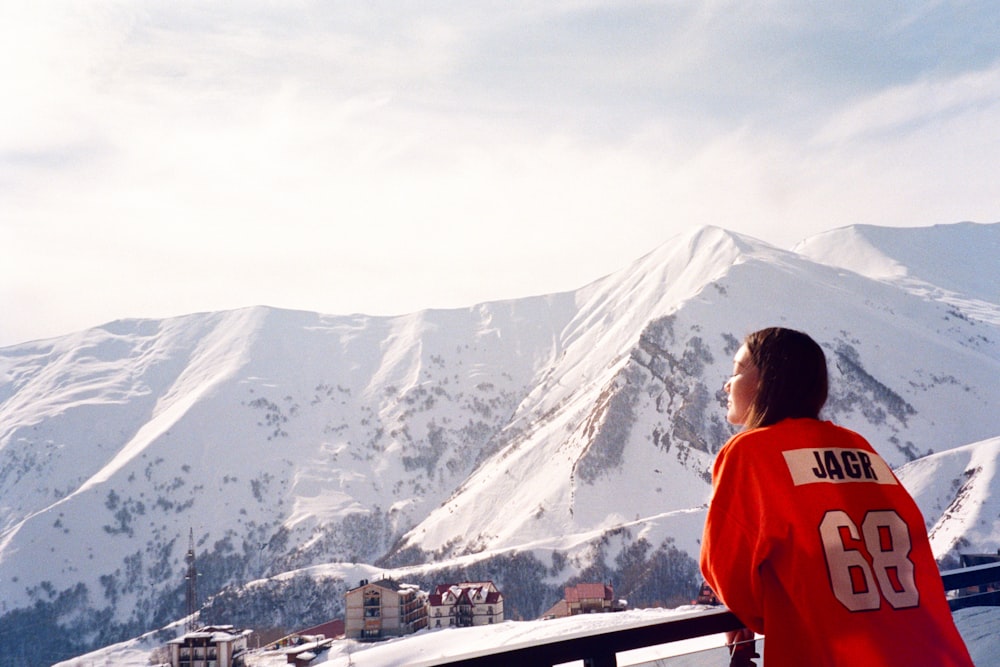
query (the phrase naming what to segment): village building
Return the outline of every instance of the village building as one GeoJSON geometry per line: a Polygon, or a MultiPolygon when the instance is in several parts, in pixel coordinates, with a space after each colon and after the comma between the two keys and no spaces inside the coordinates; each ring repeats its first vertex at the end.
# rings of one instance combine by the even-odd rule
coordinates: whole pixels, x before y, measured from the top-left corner
{"type": "Polygon", "coordinates": [[[504,617],[503,596],[491,580],[486,582],[468,582],[438,585],[428,598],[428,609],[429,623],[431,628],[480,626],[503,622],[504,617]]]}
{"type": "Polygon", "coordinates": [[[218,626],[209,626],[189,632],[182,636],[168,642],[171,667],[243,667],[247,646],[247,639],[252,630],[236,630],[232,625],[220,625],[218,626]]]}
{"type": "Polygon", "coordinates": [[[409,634],[427,626],[427,596],[415,586],[398,583],[390,578],[374,581],[362,580],[360,585],[346,593],[345,637],[353,639],[375,640],[409,634]]]}
{"type": "Polygon", "coordinates": [[[546,619],[559,618],[575,615],[590,613],[600,613],[624,610],[628,606],[624,600],[615,600],[614,591],[612,584],[590,583],[581,583],[574,586],[564,588],[564,598],[556,603],[542,616],[546,619]]]}
{"type": "Polygon", "coordinates": [[[301,630],[296,633],[299,636],[322,636],[323,638],[338,639],[343,637],[345,633],[345,622],[341,619],[335,619],[322,624],[317,625],[307,629],[301,630]]]}

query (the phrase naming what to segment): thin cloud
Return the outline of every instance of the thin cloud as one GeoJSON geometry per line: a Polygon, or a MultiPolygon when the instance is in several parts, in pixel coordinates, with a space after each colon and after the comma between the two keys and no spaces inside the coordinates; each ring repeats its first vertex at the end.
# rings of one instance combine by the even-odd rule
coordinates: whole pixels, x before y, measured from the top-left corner
{"type": "Polygon", "coordinates": [[[911,134],[933,125],[969,115],[996,114],[1000,111],[1000,63],[988,69],[966,73],[947,79],[923,79],[910,84],[893,87],[839,111],[817,133],[816,140],[822,144],[860,140],[870,140],[887,135],[911,134]]]}

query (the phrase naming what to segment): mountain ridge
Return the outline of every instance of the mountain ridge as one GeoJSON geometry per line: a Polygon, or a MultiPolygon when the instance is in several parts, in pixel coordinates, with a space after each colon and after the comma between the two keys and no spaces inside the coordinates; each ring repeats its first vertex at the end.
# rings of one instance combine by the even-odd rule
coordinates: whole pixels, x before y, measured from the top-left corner
{"type": "MultiPolygon", "coordinates": [[[[637,580],[631,596],[638,602],[683,591],[710,491],[708,473],[714,453],[730,434],[721,388],[742,335],[773,323],[807,330],[828,355],[833,389],[825,416],[861,432],[897,467],[925,461],[1000,434],[992,397],[1000,363],[1000,322],[980,316],[998,305],[952,290],[917,289],[882,275],[877,279],[852,269],[854,244],[837,260],[835,234],[806,245],[825,262],[716,227],[705,227],[672,239],[624,268],[574,291],[395,316],[329,315],[261,306],[158,320],[121,320],[69,336],[0,348],[0,614],[11,622],[37,605],[96,644],[164,625],[182,614],[185,539],[193,529],[204,597],[248,594],[248,581],[286,582],[282,574],[339,562],[381,567],[484,568],[508,586],[512,608],[529,615],[547,603],[545,596],[574,577],[626,577],[628,572],[675,572],[677,581],[637,580]]],[[[935,467],[959,477],[921,482],[939,559],[963,548],[996,549],[1000,531],[975,529],[971,516],[954,511],[957,490],[981,505],[1000,496],[1000,482],[983,472],[967,479],[958,459],[935,467]]],[[[963,248],[978,231],[990,240],[997,226],[955,226],[963,248]]]]}
{"type": "MultiPolygon", "coordinates": [[[[939,298],[958,298],[966,302],[995,305],[1000,297],[1000,290],[992,277],[1000,267],[1000,223],[986,224],[964,222],[902,230],[872,225],[856,225],[829,231],[800,242],[793,250],[816,261],[848,269],[874,279],[894,283],[917,293],[939,298]],[[842,251],[846,246],[851,252],[842,251]]],[[[991,319],[995,324],[998,314],[993,310],[991,319]]],[[[966,308],[970,315],[977,310],[966,308]]]]}

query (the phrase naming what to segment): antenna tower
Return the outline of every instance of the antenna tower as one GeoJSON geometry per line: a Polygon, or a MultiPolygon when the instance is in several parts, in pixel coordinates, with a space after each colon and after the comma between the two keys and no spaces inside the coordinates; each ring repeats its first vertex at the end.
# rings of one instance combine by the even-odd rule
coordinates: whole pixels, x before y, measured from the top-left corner
{"type": "Polygon", "coordinates": [[[186,555],[186,561],[188,565],[185,577],[186,581],[186,608],[187,614],[186,627],[186,631],[190,632],[195,629],[195,615],[198,611],[197,592],[197,572],[195,564],[195,549],[193,537],[193,528],[191,528],[189,534],[189,548],[186,555]]]}

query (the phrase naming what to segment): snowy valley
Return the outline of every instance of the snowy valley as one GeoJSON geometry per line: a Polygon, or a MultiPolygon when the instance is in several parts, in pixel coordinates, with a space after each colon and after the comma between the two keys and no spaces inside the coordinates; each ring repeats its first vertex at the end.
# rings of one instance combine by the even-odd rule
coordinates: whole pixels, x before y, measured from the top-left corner
{"type": "Polygon", "coordinates": [[[342,615],[343,593],[362,579],[387,573],[426,587],[451,578],[492,579],[504,591],[509,618],[535,619],[575,581],[611,581],[634,608],[688,603],[700,580],[695,563],[714,454],[733,431],[724,419],[723,385],[742,336],[765,325],[805,329],[824,346],[831,373],[831,395],[824,417],[860,431],[887,459],[922,506],[939,562],[956,564],[959,553],[1000,549],[1000,419],[995,392],[1000,371],[1000,226],[965,223],[927,228],[848,227],[807,239],[790,252],[719,228],[703,228],[673,239],[624,269],[571,292],[390,317],[331,315],[260,307],[158,320],[122,320],[67,336],[0,348],[0,628],[13,665],[48,664],[164,627],[185,615],[185,552],[193,532],[204,621],[292,630],[342,615]],[[40,638],[58,638],[38,656],[40,638]]]}

